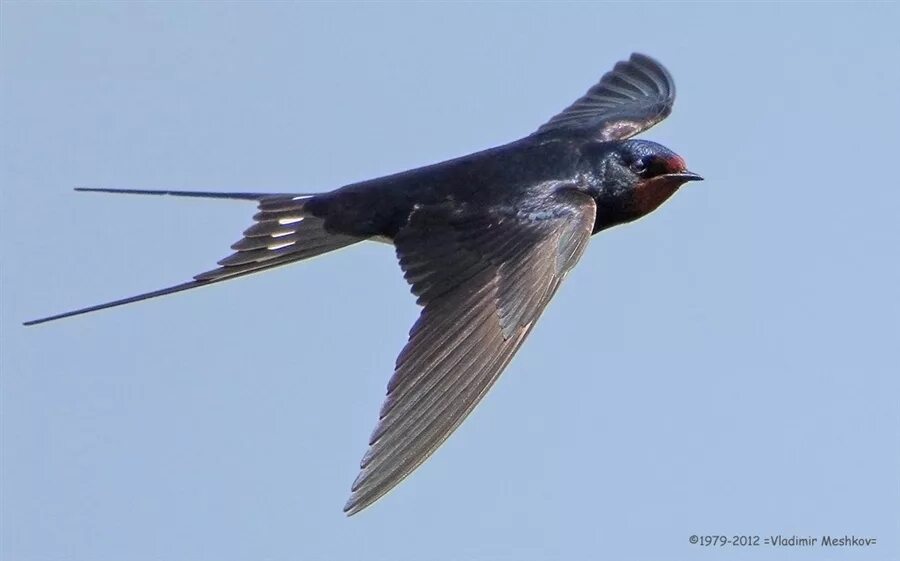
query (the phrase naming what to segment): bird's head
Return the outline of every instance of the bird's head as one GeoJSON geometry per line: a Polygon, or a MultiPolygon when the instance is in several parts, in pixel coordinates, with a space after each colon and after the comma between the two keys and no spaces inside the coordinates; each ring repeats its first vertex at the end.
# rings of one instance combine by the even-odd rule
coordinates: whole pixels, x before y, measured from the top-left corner
{"type": "Polygon", "coordinates": [[[590,162],[592,193],[598,205],[595,232],[616,225],[632,221],[655,210],[686,182],[704,179],[687,169],[684,161],[681,157],[662,145],[647,140],[628,140],[624,141],[597,143],[586,150],[586,161],[590,162]]]}

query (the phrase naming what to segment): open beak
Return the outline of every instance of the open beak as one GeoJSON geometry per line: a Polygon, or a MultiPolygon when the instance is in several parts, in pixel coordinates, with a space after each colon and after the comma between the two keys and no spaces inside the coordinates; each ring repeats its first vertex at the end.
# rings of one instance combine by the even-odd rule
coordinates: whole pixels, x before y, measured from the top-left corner
{"type": "Polygon", "coordinates": [[[666,174],[666,177],[677,178],[685,182],[692,181],[701,181],[705,179],[703,177],[695,173],[686,170],[681,172],[666,174]]]}

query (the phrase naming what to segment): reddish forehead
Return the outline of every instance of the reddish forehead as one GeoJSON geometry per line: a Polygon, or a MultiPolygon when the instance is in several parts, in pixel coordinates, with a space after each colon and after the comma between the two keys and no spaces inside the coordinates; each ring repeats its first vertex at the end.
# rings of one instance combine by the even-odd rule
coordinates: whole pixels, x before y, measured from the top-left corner
{"type": "Polygon", "coordinates": [[[678,172],[682,171],[686,169],[686,164],[684,160],[679,156],[675,154],[671,154],[663,157],[664,166],[668,172],[678,172]]]}

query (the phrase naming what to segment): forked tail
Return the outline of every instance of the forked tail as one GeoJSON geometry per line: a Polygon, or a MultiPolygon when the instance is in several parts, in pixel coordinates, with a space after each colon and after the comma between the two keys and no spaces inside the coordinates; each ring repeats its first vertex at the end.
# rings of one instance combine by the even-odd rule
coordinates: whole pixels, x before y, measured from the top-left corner
{"type": "Polygon", "coordinates": [[[199,192],[187,191],[89,188],[77,188],[78,191],[151,195],[168,195],[190,197],[249,200],[257,201],[259,212],[253,216],[255,223],[243,233],[243,238],[230,247],[236,251],[218,262],[219,267],[196,275],[191,281],[147,293],[25,322],[24,325],[33,325],[171,294],[258,272],[339,249],[363,240],[359,237],[330,233],[325,230],[323,219],[313,216],[305,210],[305,203],[316,195],[311,194],[199,192]]]}

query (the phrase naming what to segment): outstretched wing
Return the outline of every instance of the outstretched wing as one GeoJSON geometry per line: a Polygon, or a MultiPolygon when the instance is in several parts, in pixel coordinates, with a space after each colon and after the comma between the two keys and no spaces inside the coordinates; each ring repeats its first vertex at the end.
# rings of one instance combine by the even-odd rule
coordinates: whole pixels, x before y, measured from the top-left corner
{"type": "Polygon", "coordinates": [[[675,99],[675,84],[669,72],[659,63],[650,57],[635,53],[626,61],[621,61],[582,97],[538,129],[535,135],[568,136],[579,136],[604,141],[625,139],[652,127],[670,114],[675,99]]]}
{"type": "Polygon", "coordinates": [[[394,241],[402,270],[424,309],[410,332],[409,341],[399,356],[376,427],[344,510],[350,515],[360,511],[389,491],[433,453],[477,405],[518,349],[568,271],[577,263],[590,237],[595,219],[595,204],[587,194],[560,189],[531,209],[470,210],[446,207],[427,207],[416,210],[394,241]]]}

